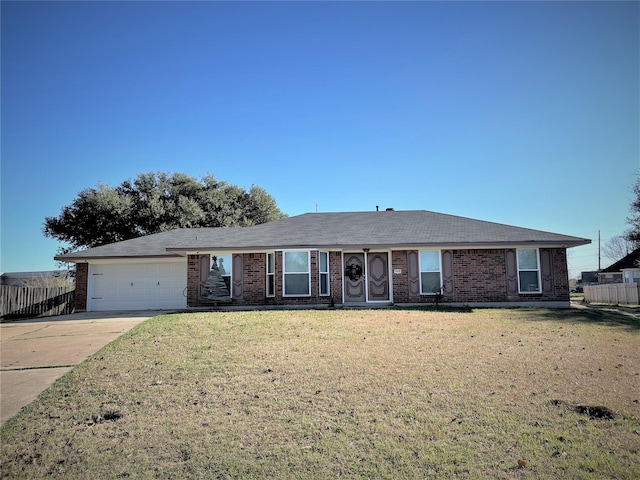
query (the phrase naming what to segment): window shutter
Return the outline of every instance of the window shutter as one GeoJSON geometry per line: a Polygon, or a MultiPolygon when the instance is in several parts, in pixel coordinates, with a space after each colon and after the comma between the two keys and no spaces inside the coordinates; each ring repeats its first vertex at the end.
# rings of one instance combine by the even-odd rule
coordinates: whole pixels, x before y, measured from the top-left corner
{"type": "Polygon", "coordinates": [[[507,296],[518,296],[518,279],[517,264],[516,249],[506,249],[506,265],[507,287],[507,296]]]}
{"type": "Polygon", "coordinates": [[[454,286],[453,263],[453,250],[444,250],[442,253],[442,267],[443,293],[444,296],[452,296],[454,292],[454,286]]]}
{"type": "Polygon", "coordinates": [[[201,255],[199,259],[200,265],[200,282],[202,283],[206,282],[210,269],[210,256],[208,255],[201,255]]]}
{"type": "Polygon", "coordinates": [[[540,265],[542,285],[542,294],[549,294],[553,293],[553,277],[552,260],[551,249],[540,249],[539,253],[540,255],[540,265]]]}
{"type": "Polygon", "coordinates": [[[407,261],[409,289],[409,296],[420,296],[419,266],[419,255],[417,251],[407,251],[407,261]]]}
{"type": "Polygon", "coordinates": [[[242,254],[232,254],[232,290],[231,294],[234,299],[243,299],[243,258],[242,254]]]}
{"type": "Polygon", "coordinates": [[[201,297],[207,294],[206,288],[203,285],[207,280],[211,265],[210,264],[210,255],[199,255],[199,276],[200,282],[198,288],[198,296],[201,297]]]}

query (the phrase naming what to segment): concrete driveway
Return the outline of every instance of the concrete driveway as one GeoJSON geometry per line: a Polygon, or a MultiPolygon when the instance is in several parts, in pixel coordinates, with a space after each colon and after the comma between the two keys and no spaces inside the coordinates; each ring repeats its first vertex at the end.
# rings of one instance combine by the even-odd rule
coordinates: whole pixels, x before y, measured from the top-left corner
{"type": "Polygon", "coordinates": [[[151,311],[139,312],[97,312],[79,313],[53,317],[14,321],[0,324],[0,424],[3,424],[36,398],[56,380],[103,347],[144,320],[165,312],[151,311]]]}

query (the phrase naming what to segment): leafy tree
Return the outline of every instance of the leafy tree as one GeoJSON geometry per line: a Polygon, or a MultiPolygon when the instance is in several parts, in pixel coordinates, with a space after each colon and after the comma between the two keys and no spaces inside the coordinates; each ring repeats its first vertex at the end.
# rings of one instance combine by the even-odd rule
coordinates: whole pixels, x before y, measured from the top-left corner
{"type": "Polygon", "coordinates": [[[46,217],[43,229],[44,235],[69,243],[69,248],[60,248],[61,252],[88,248],[178,228],[236,226],[246,226],[255,225],[282,218],[286,216],[278,207],[274,199],[261,187],[254,186],[248,191],[237,186],[218,181],[210,174],[200,180],[181,173],[165,174],[167,173],[140,173],[135,179],[126,180],[116,187],[99,184],[94,188],[83,189],[72,203],[64,207],[58,217],[46,217]]]}

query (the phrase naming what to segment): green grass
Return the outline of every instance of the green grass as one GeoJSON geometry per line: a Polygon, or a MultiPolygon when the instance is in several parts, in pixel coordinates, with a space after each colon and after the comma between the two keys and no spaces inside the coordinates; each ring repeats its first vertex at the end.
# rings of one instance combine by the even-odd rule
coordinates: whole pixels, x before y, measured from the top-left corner
{"type": "Polygon", "coordinates": [[[640,323],[635,317],[578,308],[569,310],[475,310],[471,311],[379,310],[200,313],[159,316],[141,324],[62,378],[2,429],[2,478],[263,478],[320,479],[340,476],[348,478],[640,478],[640,323]],[[577,404],[604,406],[617,414],[613,420],[596,419],[575,410],[577,404]]]}

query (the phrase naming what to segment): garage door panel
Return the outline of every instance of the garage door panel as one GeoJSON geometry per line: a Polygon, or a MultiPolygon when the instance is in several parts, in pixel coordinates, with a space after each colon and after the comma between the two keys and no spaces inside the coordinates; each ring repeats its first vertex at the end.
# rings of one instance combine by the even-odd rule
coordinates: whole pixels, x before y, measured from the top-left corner
{"type": "Polygon", "coordinates": [[[161,263],[157,264],[125,264],[91,265],[89,279],[89,309],[98,311],[103,310],[128,310],[182,308],[186,307],[186,299],[183,293],[186,287],[186,263],[161,263]]]}

